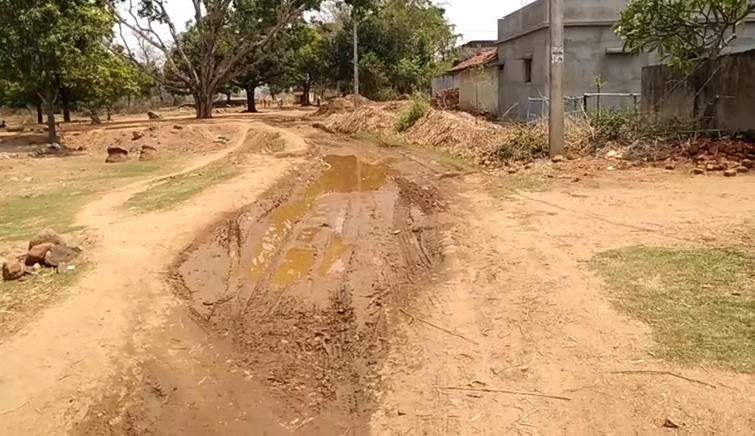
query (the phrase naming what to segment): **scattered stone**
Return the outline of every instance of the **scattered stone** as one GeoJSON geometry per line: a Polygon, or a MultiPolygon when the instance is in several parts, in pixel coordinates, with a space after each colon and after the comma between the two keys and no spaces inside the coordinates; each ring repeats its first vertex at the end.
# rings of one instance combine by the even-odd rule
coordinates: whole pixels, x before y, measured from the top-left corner
{"type": "Polygon", "coordinates": [[[45,254],[44,263],[51,267],[56,267],[62,264],[68,264],[80,254],[82,250],[78,247],[73,247],[63,244],[55,245],[45,254]]]}
{"type": "Polygon", "coordinates": [[[150,120],[161,119],[162,117],[161,115],[154,111],[151,110],[147,112],[147,114],[150,120]]]}
{"type": "Polygon", "coordinates": [[[215,141],[217,143],[226,143],[230,141],[230,140],[228,137],[224,136],[220,135],[222,136],[218,136],[215,141]]]}
{"type": "Polygon", "coordinates": [[[750,159],[744,159],[741,161],[741,165],[744,167],[749,169],[754,167],[755,165],[755,161],[750,159]]]}
{"type": "Polygon", "coordinates": [[[724,171],[724,176],[727,177],[735,177],[737,174],[737,170],[735,169],[728,169],[724,171]]]}
{"type": "Polygon", "coordinates": [[[142,161],[150,161],[159,159],[158,151],[156,147],[151,145],[144,145],[141,149],[139,160],[142,161]]]}
{"type": "Polygon", "coordinates": [[[712,157],[716,157],[717,156],[719,152],[719,148],[718,145],[714,145],[709,148],[708,152],[712,157]]]}
{"type": "Polygon", "coordinates": [[[556,155],[550,160],[555,163],[563,162],[565,159],[563,155],[556,155]]]}
{"type": "Polygon", "coordinates": [[[507,174],[514,174],[518,172],[518,169],[515,167],[511,167],[513,168],[509,168],[507,172],[509,173],[507,174]]]}
{"type": "Polygon", "coordinates": [[[739,173],[748,173],[749,171],[749,169],[743,166],[739,166],[741,167],[737,167],[736,170],[739,173]]]}
{"type": "Polygon", "coordinates": [[[111,146],[107,148],[108,156],[105,162],[108,163],[114,163],[127,161],[129,159],[128,154],[128,150],[121,147],[115,146],[111,146]]]}
{"type": "Polygon", "coordinates": [[[12,181],[17,181],[20,179],[17,177],[10,177],[9,180],[12,181]]]}
{"type": "Polygon", "coordinates": [[[533,168],[533,164],[532,163],[528,163],[524,165],[524,169],[528,170],[532,168],[533,168]]]}
{"type": "Polygon", "coordinates": [[[571,181],[575,183],[581,181],[581,178],[578,176],[574,176],[576,177],[573,177],[571,181]]]}
{"type": "Polygon", "coordinates": [[[2,265],[2,272],[3,280],[7,281],[16,280],[22,277],[24,273],[24,265],[20,261],[16,260],[6,260],[2,265]]]}
{"type": "Polygon", "coordinates": [[[144,136],[144,132],[140,131],[134,131],[133,130],[132,135],[133,140],[137,140],[142,138],[144,136]]]}
{"type": "Polygon", "coordinates": [[[6,129],[7,132],[16,133],[24,132],[25,128],[26,127],[22,125],[20,126],[7,126],[6,129]]]}
{"type": "Polygon", "coordinates": [[[678,424],[673,420],[669,417],[667,417],[664,422],[663,425],[663,427],[669,428],[673,428],[675,429],[680,428],[679,424],[678,424]]]}
{"type": "Polygon", "coordinates": [[[173,129],[178,130],[182,130],[183,128],[183,126],[176,124],[174,126],[173,124],[173,129]]]}
{"type": "Polygon", "coordinates": [[[708,163],[706,166],[706,170],[709,171],[717,171],[721,169],[719,165],[717,164],[712,163],[708,163]]]}
{"type": "Polygon", "coordinates": [[[29,241],[28,250],[31,250],[34,246],[47,243],[51,243],[55,245],[64,244],[63,240],[54,230],[48,229],[43,229],[33,236],[29,241]]]}
{"type": "Polygon", "coordinates": [[[705,169],[703,168],[697,167],[693,169],[693,173],[696,174],[703,174],[705,173],[705,169]]]}
{"type": "Polygon", "coordinates": [[[668,170],[675,170],[676,166],[674,162],[667,162],[665,165],[665,169],[668,170]]]}
{"type": "Polygon", "coordinates": [[[46,243],[38,244],[31,248],[28,252],[25,259],[25,265],[31,266],[37,263],[45,263],[45,258],[47,254],[55,245],[54,243],[48,242],[46,243]]]}

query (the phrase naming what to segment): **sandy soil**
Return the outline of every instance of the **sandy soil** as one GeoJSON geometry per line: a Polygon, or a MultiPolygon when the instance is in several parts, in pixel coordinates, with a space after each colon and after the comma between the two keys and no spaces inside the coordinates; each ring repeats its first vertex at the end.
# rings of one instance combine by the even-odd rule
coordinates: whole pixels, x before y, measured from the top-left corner
{"type": "MultiPolygon", "coordinates": [[[[487,187],[491,177],[480,174],[459,175],[452,161],[399,148],[382,148],[318,132],[299,121],[277,114],[253,117],[227,116],[210,122],[235,131],[231,146],[241,146],[246,128],[280,131],[289,146],[287,152],[250,158],[245,175],[210,189],[184,206],[164,212],[124,217],[113,209],[149,183],[143,182],[112,192],[85,208],[80,218],[100,244],[91,256],[97,265],[73,294],[18,334],[0,343],[0,434],[159,435],[256,434],[338,435],[665,434],[755,434],[753,377],[698,368],[680,368],[654,357],[649,328],[614,311],[584,263],[599,251],[633,244],[672,245],[750,245],[755,178],[693,177],[651,169],[601,173],[584,181],[564,177],[550,191],[495,197],[487,187]],[[671,371],[688,379],[657,373],[625,373],[644,370],[671,371]],[[681,426],[679,430],[664,428],[667,418],[681,426]]],[[[191,161],[187,172],[229,152],[233,147],[191,161]]]]}

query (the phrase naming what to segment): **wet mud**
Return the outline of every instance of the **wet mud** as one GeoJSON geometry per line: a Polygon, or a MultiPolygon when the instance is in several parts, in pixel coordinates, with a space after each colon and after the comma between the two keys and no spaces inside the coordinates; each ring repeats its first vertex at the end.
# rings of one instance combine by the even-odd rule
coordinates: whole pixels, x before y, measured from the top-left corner
{"type": "MultiPolygon", "coordinates": [[[[176,262],[170,277],[176,293],[186,302],[187,317],[193,319],[195,332],[170,333],[172,341],[204,344],[205,352],[191,354],[192,362],[168,375],[150,376],[165,381],[155,384],[145,375],[130,388],[132,404],[111,396],[106,410],[120,409],[117,421],[124,434],[238,434],[231,431],[260,430],[249,434],[297,434],[312,435],[369,434],[367,423],[375,408],[380,382],[378,372],[388,352],[389,319],[437,272],[443,261],[435,216],[444,209],[444,200],[436,185],[437,177],[425,166],[382,153],[368,153],[344,144],[326,142],[316,145],[319,154],[273,188],[265,198],[209,228],[176,262]],[[193,407],[200,410],[222,406],[223,427],[207,419],[199,427],[196,415],[178,420],[193,407]],[[195,371],[206,370],[213,382],[196,386],[174,372],[195,371]],[[198,402],[204,404],[185,407],[173,402],[198,402]],[[256,404],[254,411],[242,405],[256,404]],[[128,420],[131,431],[122,430],[128,420]]],[[[157,350],[153,358],[169,360],[174,353],[157,350]]],[[[93,424],[104,421],[100,416],[81,429],[102,430],[93,424]]],[[[144,364],[139,371],[156,373],[144,364]]]]}

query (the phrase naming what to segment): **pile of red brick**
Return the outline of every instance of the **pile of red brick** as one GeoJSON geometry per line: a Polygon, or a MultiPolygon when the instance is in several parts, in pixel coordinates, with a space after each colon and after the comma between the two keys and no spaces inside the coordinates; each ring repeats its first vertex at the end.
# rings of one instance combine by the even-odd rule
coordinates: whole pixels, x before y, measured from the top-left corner
{"type": "Polygon", "coordinates": [[[437,109],[446,110],[458,110],[459,106],[459,88],[449,88],[447,89],[443,89],[438,91],[432,100],[432,106],[437,109]]]}
{"type": "Polygon", "coordinates": [[[744,173],[749,172],[755,165],[755,144],[745,142],[738,140],[699,140],[691,143],[686,147],[685,154],[692,158],[696,163],[695,173],[701,174],[707,171],[724,171],[725,176],[734,176],[737,172],[744,173]]]}

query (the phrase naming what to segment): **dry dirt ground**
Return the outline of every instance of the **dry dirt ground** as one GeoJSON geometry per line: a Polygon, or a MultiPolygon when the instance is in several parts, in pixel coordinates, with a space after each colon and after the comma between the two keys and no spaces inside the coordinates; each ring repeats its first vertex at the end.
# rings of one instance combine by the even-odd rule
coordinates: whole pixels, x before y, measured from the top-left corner
{"type": "Polygon", "coordinates": [[[93,242],[87,254],[93,265],[68,295],[0,344],[0,435],[87,435],[503,435],[755,434],[755,385],[752,376],[668,363],[654,355],[650,328],[613,310],[599,281],[584,265],[593,255],[608,249],[640,244],[664,246],[748,246],[751,241],[755,177],[728,179],[646,170],[599,173],[576,180],[567,165],[544,191],[496,190],[499,181],[484,173],[471,174],[450,158],[413,148],[382,147],[317,131],[298,118],[305,114],[289,112],[252,116],[224,115],[192,128],[223,128],[232,137],[227,147],[187,158],[179,172],[193,171],[241,147],[250,129],[280,133],[287,150],[273,154],[258,151],[245,161],[243,174],[210,188],[172,209],[140,214],[124,214],[118,206],[151,183],[144,179],[106,192],[80,210],[77,221],[93,242]],[[677,376],[642,370],[673,371],[677,376]]]}

